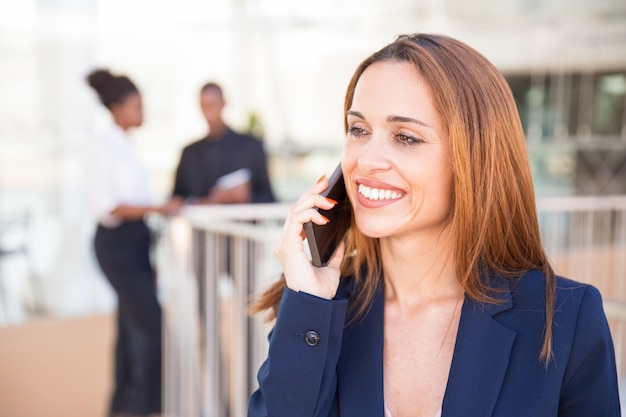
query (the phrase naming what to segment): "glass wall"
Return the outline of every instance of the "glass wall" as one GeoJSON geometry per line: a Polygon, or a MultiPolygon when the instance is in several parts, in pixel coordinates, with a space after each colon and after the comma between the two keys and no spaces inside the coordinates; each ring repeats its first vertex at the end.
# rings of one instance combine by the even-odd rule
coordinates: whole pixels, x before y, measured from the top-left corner
{"type": "Polygon", "coordinates": [[[523,75],[512,75],[507,78],[517,102],[527,138],[529,150],[532,156],[536,182],[540,194],[566,193],[571,194],[626,194],[626,69],[599,72],[551,72],[523,75]]]}

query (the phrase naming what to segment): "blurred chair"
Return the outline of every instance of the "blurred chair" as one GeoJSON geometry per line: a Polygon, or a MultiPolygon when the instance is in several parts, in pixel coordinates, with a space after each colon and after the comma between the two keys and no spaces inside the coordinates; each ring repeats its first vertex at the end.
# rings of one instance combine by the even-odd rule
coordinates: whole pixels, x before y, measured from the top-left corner
{"type": "MultiPolygon", "coordinates": [[[[30,214],[27,210],[8,213],[0,213],[0,325],[6,324],[7,319],[11,314],[9,306],[14,300],[10,299],[15,295],[11,293],[9,278],[12,272],[7,266],[7,262],[20,256],[25,266],[27,278],[26,288],[29,293],[30,299],[29,305],[25,306],[32,313],[41,313],[43,310],[43,290],[37,281],[37,277],[33,272],[28,250],[28,242],[30,222],[30,214]]],[[[18,300],[20,304],[25,304],[22,300],[18,300]]]]}

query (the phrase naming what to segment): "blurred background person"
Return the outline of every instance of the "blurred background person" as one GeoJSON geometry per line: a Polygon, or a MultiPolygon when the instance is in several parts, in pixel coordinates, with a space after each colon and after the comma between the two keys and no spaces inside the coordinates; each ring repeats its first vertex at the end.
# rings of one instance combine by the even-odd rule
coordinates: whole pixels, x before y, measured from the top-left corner
{"type": "Polygon", "coordinates": [[[190,203],[201,204],[266,203],[276,201],[270,183],[267,165],[267,156],[261,141],[253,136],[236,132],[224,122],[222,113],[226,104],[222,88],[214,82],[209,82],[202,87],[200,93],[200,106],[209,129],[208,134],[203,138],[190,144],[184,148],[176,170],[173,196],[181,198],[190,203]]]}
{"type": "Polygon", "coordinates": [[[96,257],[100,267],[117,294],[117,338],[115,350],[115,383],[110,408],[110,416],[146,416],[161,413],[161,309],[157,299],[153,268],[150,259],[151,233],[143,218],[150,213],[172,214],[178,207],[174,199],[159,207],[151,203],[147,173],[131,145],[128,131],[143,124],[142,98],[135,84],[127,76],[115,75],[104,69],[96,69],[87,76],[88,83],[96,92],[101,102],[111,113],[114,123],[109,132],[95,140],[88,158],[88,169],[90,202],[98,220],[94,243],[96,257]]]}

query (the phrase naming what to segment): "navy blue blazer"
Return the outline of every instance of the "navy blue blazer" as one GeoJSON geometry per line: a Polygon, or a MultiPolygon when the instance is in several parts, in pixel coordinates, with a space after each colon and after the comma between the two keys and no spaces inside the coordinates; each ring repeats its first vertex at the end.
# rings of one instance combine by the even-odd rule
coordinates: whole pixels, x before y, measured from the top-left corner
{"type": "MultiPolygon", "coordinates": [[[[465,297],[442,409],[442,417],[620,417],[620,408],[617,377],[613,345],[599,292],[596,288],[559,277],[553,335],[554,360],[547,366],[539,358],[544,326],[544,280],[541,272],[532,271],[515,280],[501,278],[494,281],[502,288],[500,304],[479,304],[465,297]]],[[[352,280],[342,278],[337,297],[332,301],[285,289],[274,328],[271,333],[268,356],[258,372],[259,387],[250,397],[248,417],[296,417],[323,416],[360,417],[383,417],[383,320],[384,300],[382,288],[377,294],[367,315],[357,324],[344,328],[352,280]],[[319,337],[310,337],[313,330],[319,337]]]]}

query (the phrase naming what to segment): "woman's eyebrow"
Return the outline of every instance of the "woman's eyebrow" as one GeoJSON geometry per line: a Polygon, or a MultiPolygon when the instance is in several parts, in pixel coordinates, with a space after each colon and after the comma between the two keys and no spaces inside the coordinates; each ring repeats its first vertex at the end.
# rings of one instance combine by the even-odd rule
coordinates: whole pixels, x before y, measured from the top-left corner
{"type": "MultiPolygon", "coordinates": [[[[430,125],[418,119],[413,118],[409,117],[392,115],[387,118],[387,122],[394,123],[412,123],[432,129],[434,129],[430,125]]],[[[348,110],[346,113],[346,117],[351,116],[359,118],[365,120],[364,116],[360,112],[352,110],[348,110]]]]}
{"type": "Polygon", "coordinates": [[[363,115],[359,112],[351,110],[349,110],[346,112],[346,116],[352,116],[357,117],[363,119],[364,119],[363,115]]]}
{"type": "Polygon", "coordinates": [[[388,122],[405,123],[412,123],[432,129],[432,126],[418,119],[402,116],[389,116],[387,119],[388,122]]]}

